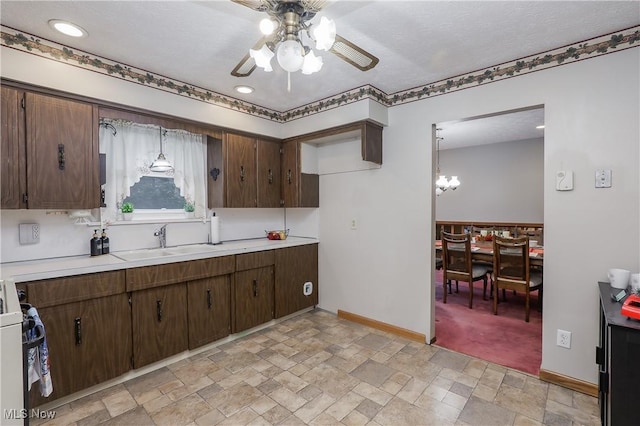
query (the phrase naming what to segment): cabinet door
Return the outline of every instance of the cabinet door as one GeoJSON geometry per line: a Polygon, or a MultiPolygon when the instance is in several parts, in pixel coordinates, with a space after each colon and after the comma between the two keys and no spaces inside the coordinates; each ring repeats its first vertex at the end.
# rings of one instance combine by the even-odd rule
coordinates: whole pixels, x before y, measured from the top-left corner
{"type": "Polygon", "coordinates": [[[282,199],[283,197],[285,207],[299,207],[299,189],[298,150],[298,141],[290,141],[282,144],[282,199]]]}
{"type": "Polygon", "coordinates": [[[275,319],[318,304],[318,244],[307,245],[276,250],[275,255],[275,319]],[[303,295],[303,287],[306,282],[311,282],[313,286],[313,292],[308,296],[303,295]]]}
{"type": "Polygon", "coordinates": [[[25,185],[26,176],[25,167],[25,161],[26,155],[24,141],[24,118],[20,104],[22,97],[22,93],[12,88],[1,86],[1,102],[0,157],[0,209],[12,209],[27,208],[22,199],[22,193],[26,192],[25,185]]]}
{"type": "Polygon", "coordinates": [[[230,309],[231,305],[230,296],[230,275],[219,276],[187,282],[189,348],[192,349],[230,335],[230,309]]]}
{"type": "MultiPolygon", "coordinates": [[[[49,354],[51,376],[54,392],[47,398],[41,397],[38,389],[31,389],[31,408],[122,375],[129,370],[132,352],[130,308],[127,293],[111,296],[39,309],[39,314],[44,324],[49,354]]],[[[36,383],[32,386],[37,388],[40,384],[36,383]]]]}
{"type": "Polygon", "coordinates": [[[138,368],[186,350],[188,346],[187,311],[186,288],[184,283],[131,292],[132,306],[132,319],[134,367],[138,368]]]}
{"type": "Polygon", "coordinates": [[[281,169],[280,165],[281,159],[279,143],[258,140],[258,156],[257,160],[258,170],[258,207],[272,208],[276,207],[280,207],[281,195],[281,169]]]}
{"type": "Polygon", "coordinates": [[[235,277],[235,332],[246,330],[269,321],[273,318],[274,294],[274,270],[273,266],[265,267],[236,272],[235,277]]]}
{"type": "Polygon", "coordinates": [[[50,208],[95,208],[99,206],[99,178],[97,141],[96,130],[99,123],[93,105],[29,92],[25,94],[28,203],[29,208],[45,209],[50,208]]]}
{"type": "Polygon", "coordinates": [[[226,146],[227,152],[225,178],[227,186],[226,199],[226,207],[256,207],[257,203],[257,184],[256,161],[256,139],[238,135],[226,134],[227,142],[226,146]]]}

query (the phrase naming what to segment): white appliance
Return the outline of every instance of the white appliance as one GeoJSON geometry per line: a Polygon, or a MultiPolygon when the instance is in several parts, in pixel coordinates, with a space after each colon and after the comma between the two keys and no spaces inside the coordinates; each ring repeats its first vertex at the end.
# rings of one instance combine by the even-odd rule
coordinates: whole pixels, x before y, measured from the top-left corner
{"type": "Polygon", "coordinates": [[[22,328],[23,316],[17,294],[15,284],[12,280],[0,280],[0,386],[0,425],[22,425],[26,414],[24,410],[23,373],[22,328]]]}

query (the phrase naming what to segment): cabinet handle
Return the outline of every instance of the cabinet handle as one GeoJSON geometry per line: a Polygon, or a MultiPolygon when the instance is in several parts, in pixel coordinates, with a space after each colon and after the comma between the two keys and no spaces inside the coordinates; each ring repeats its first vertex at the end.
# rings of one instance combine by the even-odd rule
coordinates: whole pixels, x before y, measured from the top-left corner
{"type": "Polygon", "coordinates": [[[207,306],[208,310],[210,310],[212,306],[211,291],[210,289],[207,289],[207,306]]]}
{"type": "Polygon", "coordinates": [[[240,166],[240,180],[244,182],[245,176],[244,166],[240,166]]]}
{"type": "Polygon", "coordinates": [[[292,182],[292,173],[290,168],[287,173],[287,176],[288,184],[291,184],[292,182]]]}
{"type": "Polygon", "coordinates": [[[254,279],[253,282],[253,289],[254,297],[257,297],[258,295],[257,282],[258,281],[254,279]]]}
{"type": "Polygon", "coordinates": [[[268,183],[271,184],[273,183],[273,174],[272,169],[269,169],[268,172],[268,183]]]}
{"type": "Polygon", "coordinates": [[[162,302],[159,298],[156,303],[157,314],[157,318],[158,322],[161,322],[162,320],[162,302]]]}
{"type": "Polygon", "coordinates": [[[75,344],[79,346],[82,342],[81,325],[81,319],[82,318],[78,317],[74,319],[74,326],[75,344]]]}
{"type": "Polygon", "coordinates": [[[65,168],[65,155],[64,148],[65,150],[64,144],[58,144],[58,165],[60,170],[64,170],[65,168]]]}

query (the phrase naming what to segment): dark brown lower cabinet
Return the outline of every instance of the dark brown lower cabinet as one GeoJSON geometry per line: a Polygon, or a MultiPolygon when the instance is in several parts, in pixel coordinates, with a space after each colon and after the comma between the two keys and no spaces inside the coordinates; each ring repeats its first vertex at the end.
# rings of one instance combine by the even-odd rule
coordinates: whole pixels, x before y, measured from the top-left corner
{"type": "Polygon", "coordinates": [[[263,267],[236,272],[235,277],[235,332],[243,331],[272,320],[274,316],[274,268],[272,265],[263,267]]]}
{"type": "Polygon", "coordinates": [[[130,370],[132,345],[130,308],[127,293],[38,309],[39,314],[45,327],[54,392],[47,398],[41,397],[38,390],[39,382],[34,383],[30,393],[30,407],[34,407],[95,385],[123,374],[130,370]]]}
{"type": "Polygon", "coordinates": [[[230,335],[231,323],[230,274],[216,277],[195,280],[187,283],[188,329],[190,350],[230,335]]]}
{"type": "Polygon", "coordinates": [[[134,368],[139,368],[188,349],[187,300],[187,289],[185,283],[181,283],[131,292],[133,351],[133,360],[134,368]]]}
{"type": "Polygon", "coordinates": [[[305,245],[275,250],[275,318],[279,318],[318,304],[318,244],[305,245]],[[309,281],[312,285],[312,291],[310,295],[304,295],[303,291],[304,287],[309,281]]]}

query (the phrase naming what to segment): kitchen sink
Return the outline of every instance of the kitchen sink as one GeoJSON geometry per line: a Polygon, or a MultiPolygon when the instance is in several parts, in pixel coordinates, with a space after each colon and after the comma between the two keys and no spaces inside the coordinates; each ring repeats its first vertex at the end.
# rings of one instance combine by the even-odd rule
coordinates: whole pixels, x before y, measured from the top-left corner
{"type": "Polygon", "coordinates": [[[208,244],[196,244],[192,245],[188,245],[164,248],[148,249],[143,249],[120,252],[116,252],[110,253],[115,256],[126,261],[144,260],[146,259],[163,258],[190,254],[203,253],[219,250],[222,248],[221,247],[208,244]]]}

